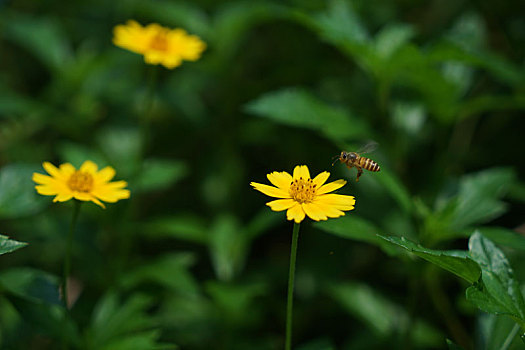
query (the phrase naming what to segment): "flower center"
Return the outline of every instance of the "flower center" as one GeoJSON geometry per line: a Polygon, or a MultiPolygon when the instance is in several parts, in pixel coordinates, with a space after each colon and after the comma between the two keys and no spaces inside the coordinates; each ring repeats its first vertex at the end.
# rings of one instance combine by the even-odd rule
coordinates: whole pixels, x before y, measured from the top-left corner
{"type": "Polygon", "coordinates": [[[93,186],[93,179],[92,175],[86,172],[76,171],[72,174],[67,182],[68,187],[73,191],[84,192],[88,192],[92,190],[93,186]]]}
{"type": "Polygon", "coordinates": [[[168,46],[167,33],[157,33],[151,40],[149,44],[151,49],[159,51],[167,51],[168,46]]]}
{"type": "Polygon", "coordinates": [[[289,191],[290,194],[294,200],[300,203],[307,203],[312,201],[315,197],[316,189],[317,185],[313,183],[312,179],[308,178],[309,179],[304,179],[301,177],[292,181],[289,191]]]}

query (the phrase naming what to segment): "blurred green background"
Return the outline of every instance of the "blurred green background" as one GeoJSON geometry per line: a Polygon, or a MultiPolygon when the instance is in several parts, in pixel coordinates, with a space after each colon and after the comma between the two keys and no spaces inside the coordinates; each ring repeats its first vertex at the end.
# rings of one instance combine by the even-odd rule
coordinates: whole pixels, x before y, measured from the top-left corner
{"type": "Polygon", "coordinates": [[[509,258],[518,280],[525,281],[525,156],[525,26],[523,1],[310,0],[270,1],[60,1],[0,0],[0,233],[30,244],[21,250],[0,257],[0,349],[58,349],[64,333],[72,349],[279,349],[283,347],[287,273],[292,224],[264,205],[270,199],[251,189],[250,181],[265,183],[267,172],[293,170],[294,165],[307,164],[313,175],[328,169],[332,179],[345,178],[350,183],[338,192],[357,196],[356,209],[342,218],[323,223],[303,222],[299,239],[294,318],[294,348],[300,350],[359,349],[443,349],[447,338],[466,349],[501,349],[507,340],[510,350],[523,346],[518,337],[512,338],[513,320],[483,313],[465,299],[467,283],[380,238],[375,234],[403,236],[434,249],[467,249],[468,239],[476,229],[497,244],[509,258]],[[81,164],[86,158],[117,169],[117,179],[128,180],[131,198],[101,209],[91,203],[83,205],[74,241],[72,283],[77,298],[68,327],[62,323],[57,288],[73,203],[51,204],[51,197],[37,196],[30,174],[43,171],[41,162],[81,164]],[[182,28],[201,37],[208,46],[201,59],[171,70],[144,64],[142,57],[112,45],[112,27],[130,20],[182,28]],[[381,173],[365,173],[356,184],[355,173],[338,164],[331,168],[331,158],[342,150],[355,151],[371,139],[381,146],[368,156],[381,164],[381,173]],[[149,76],[157,74],[152,111],[145,112],[149,76]],[[150,119],[147,139],[143,129],[145,114],[150,119]]]}

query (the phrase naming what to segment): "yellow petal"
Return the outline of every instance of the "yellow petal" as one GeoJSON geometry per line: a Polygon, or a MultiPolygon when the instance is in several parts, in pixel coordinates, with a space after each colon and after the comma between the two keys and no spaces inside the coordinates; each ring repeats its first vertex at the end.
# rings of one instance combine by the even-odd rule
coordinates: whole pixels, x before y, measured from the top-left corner
{"type": "Polygon", "coordinates": [[[298,202],[296,205],[288,209],[287,214],[287,219],[289,220],[293,220],[297,223],[300,223],[305,217],[305,213],[302,207],[298,202]]]}
{"type": "Polygon", "coordinates": [[[340,179],[324,185],[318,188],[316,192],[317,195],[319,195],[331,192],[340,188],[344,186],[347,182],[347,181],[340,179]]]}
{"type": "Polygon", "coordinates": [[[313,179],[313,183],[317,186],[317,188],[321,187],[326,181],[331,173],[324,171],[319,174],[313,179]]]}
{"type": "Polygon", "coordinates": [[[92,174],[96,173],[98,169],[98,166],[93,162],[89,160],[86,160],[81,166],[79,170],[82,172],[86,172],[92,174]]]}
{"type": "Polygon", "coordinates": [[[303,209],[306,214],[307,215],[312,219],[316,221],[325,220],[327,220],[327,217],[323,211],[321,207],[312,202],[310,203],[303,203],[302,206],[303,209]]]}
{"type": "Polygon", "coordinates": [[[355,202],[355,198],[352,196],[343,195],[335,194],[324,194],[326,195],[317,196],[314,202],[325,205],[333,207],[340,210],[350,210],[354,209],[355,202]]]}
{"type": "Polygon", "coordinates": [[[38,193],[42,195],[54,195],[58,194],[58,191],[53,187],[46,185],[36,185],[35,188],[37,192],[38,193]]]}
{"type": "Polygon", "coordinates": [[[110,167],[111,166],[106,166],[106,167],[102,169],[97,173],[95,177],[95,181],[102,183],[103,182],[107,182],[111,180],[115,175],[116,172],[115,172],[114,168],[110,167]]]}
{"type": "Polygon", "coordinates": [[[297,202],[292,199],[280,199],[265,203],[274,211],[281,211],[286,210],[290,208],[296,204],[297,202]]]}
{"type": "Polygon", "coordinates": [[[293,180],[292,176],[286,172],[273,172],[269,174],[267,174],[267,176],[268,180],[274,185],[279,188],[283,190],[288,191],[290,187],[290,185],[293,180]]]}
{"type": "Polygon", "coordinates": [[[86,192],[73,192],[73,197],[76,199],[83,201],[91,201],[92,197],[93,199],[92,195],[86,192]]]}
{"type": "Polygon", "coordinates": [[[32,180],[36,183],[44,185],[47,184],[51,183],[54,181],[55,181],[52,177],[38,173],[33,173],[32,180]]]}
{"type": "Polygon", "coordinates": [[[52,164],[49,162],[44,162],[43,165],[44,169],[53,177],[57,178],[61,178],[62,176],[62,175],[58,169],[52,164]]]}
{"type": "Polygon", "coordinates": [[[92,201],[96,204],[103,208],[104,209],[106,208],[104,204],[96,198],[93,197],[91,200],[92,201]]]}
{"type": "Polygon", "coordinates": [[[103,201],[108,202],[114,203],[121,199],[126,199],[130,197],[130,191],[126,189],[113,189],[104,188],[100,189],[97,189],[97,191],[92,191],[93,196],[103,201]]]}
{"type": "Polygon", "coordinates": [[[315,206],[316,204],[322,212],[329,218],[336,218],[342,216],[346,215],[345,214],[342,210],[340,210],[333,206],[324,204],[325,203],[319,202],[315,202],[315,206]]]}
{"type": "Polygon", "coordinates": [[[279,198],[290,198],[290,194],[287,192],[279,188],[267,185],[251,182],[250,185],[254,187],[257,190],[269,196],[279,198]]]}
{"type": "Polygon", "coordinates": [[[76,172],[76,168],[71,164],[69,163],[65,163],[60,165],[59,169],[63,179],[65,181],[69,180],[69,178],[72,174],[76,172]]]}
{"type": "Polygon", "coordinates": [[[310,174],[307,166],[305,165],[299,165],[295,167],[293,173],[293,180],[298,179],[302,177],[304,179],[308,179],[310,178],[310,174]]]}
{"type": "Polygon", "coordinates": [[[57,195],[53,200],[53,202],[63,202],[69,200],[73,197],[73,193],[71,192],[69,193],[61,193],[57,194],[57,195]]]}

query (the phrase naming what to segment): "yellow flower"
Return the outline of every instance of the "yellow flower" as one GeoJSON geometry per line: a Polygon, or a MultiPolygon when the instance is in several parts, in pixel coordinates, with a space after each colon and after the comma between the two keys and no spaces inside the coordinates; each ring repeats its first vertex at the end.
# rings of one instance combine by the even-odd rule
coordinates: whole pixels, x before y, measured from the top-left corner
{"type": "Polygon", "coordinates": [[[33,173],[33,181],[38,184],[35,187],[38,193],[44,195],[55,195],[54,202],[63,202],[73,198],[83,201],[91,201],[104,208],[102,201],[114,203],[121,199],[126,199],[130,197],[130,191],[123,188],[127,186],[127,182],[123,181],[109,182],[115,175],[115,170],[111,167],[107,166],[99,171],[97,165],[91,161],[87,160],[81,166],[78,171],[74,166],[69,163],[62,164],[59,168],[48,162],[43,162],[43,167],[51,176],[45,175],[38,173],[33,173]]]}
{"type": "Polygon", "coordinates": [[[267,203],[267,205],[274,211],[280,211],[287,210],[287,219],[299,223],[305,218],[305,214],[312,219],[316,221],[339,217],[345,215],[344,211],[354,210],[355,200],[353,196],[334,194],[328,193],[340,188],[346,184],[346,180],[339,180],[325,184],[330,174],[326,171],[321,173],[311,180],[308,166],[303,165],[301,166],[296,166],[293,172],[293,176],[285,172],[273,172],[267,175],[268,180],[277,187],[251,182],[251,185],[257,190],[271,197],[281,198],[267,203]]]}
{"type": "Polygon", "coordinates": [[[188,35],[186,31],[180,28],[172,29],[160,26],[159,24],[153,23],[143,27],[137,21],[130,20],[124,25],[118,25],[114,27],[113,43],[117,46],[139,54],[144,55],[144,59],[146,63],[156,65],[161,64],[170,70],[182,64],[182,60],[195,61],[199,59],[207,45],[198,37],[194,35],[188,35]]]}

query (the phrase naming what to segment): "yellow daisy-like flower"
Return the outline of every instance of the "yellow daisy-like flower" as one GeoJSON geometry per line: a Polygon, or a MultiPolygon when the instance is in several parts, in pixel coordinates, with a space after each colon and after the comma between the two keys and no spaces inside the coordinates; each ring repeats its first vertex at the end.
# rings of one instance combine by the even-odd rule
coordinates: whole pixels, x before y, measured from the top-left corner
{"type": "Polygon", "coordinates": [[[276,187],[253,182],[250,183],[255,189],[271,197],[281,198],[267,203],[267,205],[274,211],[280,211],[287,210],[287,219],[300,223],[305,217],[305,215],[316,221],[325,220],[338,217],[345,215],[344,211],[354,210],[355,197],[351,196],[329,193],[342,187],[346,184],[346,180],[339,180],[325,184],[330,174],[326,171],[319,174],[315,178],[311,179],[308,167],[304,165],[294,167],[293,176],[286,172],[273,172],[267,175],[268,180],[276,187]]]}
{"type": "Polygon", "coordinates": [[[188,35],[186,31],[180,28],[172,29],[160,26],[159,24],[153,23],[143,27],[137,21],[130,20],[124,25],[118,25],[114,27],[113,43],[117,46],[139,54],[144,55],[144,59],[146,63],[154,65],[160,64],[169,69],[173,69],[181,64],[183,60],[194,61],[198,60],[205,49],[206,45],[198,36],[192,35],[188,35]]]}
{"type": "Polygon", "coordinates": [[[44,195],[55,195],[54,202],[63,202],[73,198],[82,201],[91,201],[104,208],[102,201],[114,203],[121,199],[126,199],[130,197],[130,191],[123,188],[127,186],[127,182],[123,181],[109,182],[115,175],[115,170],[108,166],[98,171],[98,166],[91,161],[87,160],[81,166],[78,170],[69,163],[62,164],[59,168],[48,162],[43,162],[43,167],[51,176],[45,175],[38,173],[33,173],[33,181],[38,184],[35,187],[38,193],[44,195]]]}

